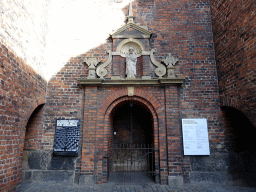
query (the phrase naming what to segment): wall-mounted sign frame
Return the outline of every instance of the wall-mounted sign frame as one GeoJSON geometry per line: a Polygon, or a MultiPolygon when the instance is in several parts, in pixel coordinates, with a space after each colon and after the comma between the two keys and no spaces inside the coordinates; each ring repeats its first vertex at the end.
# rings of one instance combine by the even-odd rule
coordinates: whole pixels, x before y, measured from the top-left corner
{"type": "Polygon", "coordinates": [[[201,119],[182,119],[183,142],[184,154],[185,155],[210,155],[209,141],[207,123],[207,119],[203,118],[201,119]]]}
{"type": "Polygon", "coordinates": [[[53,152],[54,155],[69,156],[78,156],[79,137],[80,131],[80,120],[75,119],[69,120],[62,119],[56,121],[55,137],[54,141],[53,152]]]}

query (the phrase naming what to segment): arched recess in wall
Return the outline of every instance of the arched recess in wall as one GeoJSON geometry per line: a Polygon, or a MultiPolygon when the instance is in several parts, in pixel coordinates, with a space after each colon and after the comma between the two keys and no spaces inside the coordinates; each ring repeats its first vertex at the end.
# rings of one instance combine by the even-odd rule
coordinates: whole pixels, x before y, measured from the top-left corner
{"type": "Polygon", "coordinates": [[[42,143],[43,129],[44,109],[44,104],[40,104],[42,105],[37,106],[35,110],[32,113],[28,120],[25,131],[24,147],[22,161],[22,168],[23,170],[34,169],[41,169],[41,165],[40,163],[41,159],[39,150],[42,150],[42,143]]]}
{"type": "Polygon", "coordinates": [[[237,109],[241,111],[254,125],[255,126],[256,126],[255,121],[255,116],[251,114],[254,114],[252,109],[254,108],[252,107],[250,107],[248,108],[247,104],[245,104],[239,100],[226,95],[227,96],[220,96],[220,103],[221,107],[229,107],[237,109]]]}
{"type": "Polygon", "coordinates": [[[237,175],[235,179],[237,179],[244,184],[252,186],[256,186],[256,166],[255,168],[256,160],[256,149],[255,132],[256,128],[254,126],[246,116],[240,111],[235,108],[231,107],[221,107],[225,118],[226,136],[226,143],[228,151],[228,172],[233,175],[237,175]]]}

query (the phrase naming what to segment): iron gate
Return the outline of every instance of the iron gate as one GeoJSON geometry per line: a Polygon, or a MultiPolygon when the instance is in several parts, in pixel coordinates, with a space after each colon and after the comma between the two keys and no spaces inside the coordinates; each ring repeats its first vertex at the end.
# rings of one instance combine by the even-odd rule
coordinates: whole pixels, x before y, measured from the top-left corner
{"type": "Polygon", "coordinates": [[[134,145],[128,144],[115,144],[113,145],[112,158],[112,169],[111,167],[112,172],[140,172],[147,173],[153,176],[155,172],[154,169],[154,149],[152,145],[140,144],[132,144],[134,145]]]}

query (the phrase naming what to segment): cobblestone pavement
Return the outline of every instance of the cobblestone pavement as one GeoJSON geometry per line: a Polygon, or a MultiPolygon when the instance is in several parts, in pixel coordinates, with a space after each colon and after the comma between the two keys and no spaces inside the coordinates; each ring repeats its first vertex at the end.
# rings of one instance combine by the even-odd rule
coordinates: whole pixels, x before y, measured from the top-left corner
{"type": "Polygon", "coordinates": [[[178,187],[171,187],[166,185],[152,184],[135,184],[137,185],[131,184],[113,184],[91,185],[81,186],[74,184],[64,183],[47,182],[43,183],[30,183],[22,184],[18,187],[17,192],[52,192],[50,191],[59,192],[115,192],[256,192],[256,187],[248,187],[228,186],[206,185],[185,185],[178,187]]]}

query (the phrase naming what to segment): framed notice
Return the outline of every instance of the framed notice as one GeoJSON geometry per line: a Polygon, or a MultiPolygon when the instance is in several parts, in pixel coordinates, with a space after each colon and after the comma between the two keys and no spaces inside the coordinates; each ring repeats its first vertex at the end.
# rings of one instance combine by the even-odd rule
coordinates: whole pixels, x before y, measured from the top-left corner
{"type": "Polygon", "coordinates": [[[57,120],[56,124],[55,135],[53,150],[54,155],[69,156],[77,156],[78,154],[79,139],[80,127],[80,120],[65,120],[61,119],[63,120],[57,120]]]}
{"type": "Polygon", "coordinates": [[[184,151],[184,155],[210,155],[209,143],[208,132],[207,123],[207,119],[182,119],[183,142],[184,151]]]}

